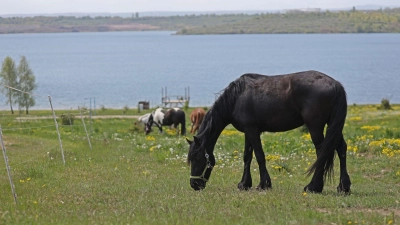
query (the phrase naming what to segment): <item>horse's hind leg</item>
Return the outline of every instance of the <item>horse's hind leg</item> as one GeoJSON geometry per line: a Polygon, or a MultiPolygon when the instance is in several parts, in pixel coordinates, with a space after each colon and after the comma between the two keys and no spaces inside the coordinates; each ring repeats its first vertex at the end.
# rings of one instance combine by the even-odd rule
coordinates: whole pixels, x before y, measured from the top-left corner
{"type": "Polygon", "coordinates": [[[196,132],[197,124],[196,120],[195,119],[191,119],[191,128],[190,133],[193,134],[196,132]]]}
{"type": "Polygon", "coordinates": [[[192,122],[191,127],[190,133],[193,134],[194,134],[194,132],[193,128],[194,124],[192,122]]]}
{"type": "Polygon", "coordinates": [[[195,134],[198,129],[198,124],[196,121],[195,124],[193,126],[193,134],[195,134]]]}
{"type": "Polygon", "coordinates": [[[344,192],[345,193],[349,193],[351,184],[350,178],[347,171],[346,160],[347,149],[347,145],[342,135],[340,146],[339,144],[339,146],[336,150],[339,157],[340,163],[340,182],[338,188],[337,186],[337,191],[340,193],[344,192]]]}
{"type": "Polygon", "coordinates": [[[238,189],[243,190],[247,190],[251,188],[252,186],[252,181],[250,168],[253,156],[253,149],[250,143],[246,137],[245,142],[245,144],[243,157],[244,163],[244,168],[242,178],[240,182],[238,184],[238,189]]]}
{"type": "MultiPolygon", "coordinates": [[[[319,193],[322,192],[324,185],[324,177],[323,179],[324,173],[324,168],[317,168],[314,173],[312,179],[308,185],[304,188],[304,191],[315,192],[319,193]]],[[[316,154],[318,158],[319,155],[321,146],[324,139],[323,131],[324,127],[325,126],[321,125],[314,126],[310,124],[307,125],[307,126],[309,130],[311,137],[313,143],[316,149],[316,154]]]]}
{"type": "MultiPolygon", "coordinates": [[[[185,123],[180,123],[181,125],[180,131],[182,136],[186,135],[186,130],[185,123]]],[[[176,126],[178,129],[179,124],[177,124],[176,126]]]]}
{"type": "Polygon", "coordinates": [[[176,123],[174,123],[170,125],[170,129],[173,130],[177,131],[176,132],[176,135],[179,136],[179,130],[180,132],[178,125],[180,124],[176,123]]]}

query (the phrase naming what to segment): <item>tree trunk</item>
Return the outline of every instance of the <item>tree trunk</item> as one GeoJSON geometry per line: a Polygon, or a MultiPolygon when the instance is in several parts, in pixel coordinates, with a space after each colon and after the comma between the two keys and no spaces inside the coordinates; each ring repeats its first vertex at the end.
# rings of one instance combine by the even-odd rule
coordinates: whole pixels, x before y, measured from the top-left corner
{"type": "Polygon", "coordinates": [[[12,106],[11,95],[9,95],[9,99],[11,111],[12,114],[14,114],[14,112],[12,106]]]}
{"type": "Polygon", "coordinates": [[[27,115],[28,113],[28,109],[29,107],[27,103],[27,100],[25,100],[26,112],[27,115]]]}

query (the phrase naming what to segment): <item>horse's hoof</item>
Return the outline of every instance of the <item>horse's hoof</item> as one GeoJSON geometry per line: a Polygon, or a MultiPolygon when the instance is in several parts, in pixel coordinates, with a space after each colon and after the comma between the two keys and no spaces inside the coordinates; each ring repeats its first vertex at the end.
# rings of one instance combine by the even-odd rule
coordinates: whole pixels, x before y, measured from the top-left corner
{"type": "Polygon", "coordinates": [[[322,192],[322,188],[317,188],[313,187],[309,184],[310,185],[305,186],[303,190],[304,190],[304,192],[316,193],[320,193],[322,192]]]}
{"type": "Polygon", "coordinates": [[[246,185],[243,183],[239,183],[238,185],[238,189],[244,191],[242,190],[246,191],[251,189],[252,185],[246,185]]]}
{"type": "Polygon", "coordinates": [[[269,183],[267,184],[260,184],[255,188],[258,190],[265,190],[272,189],[272,185],[269,183]]]}
{"type": "Polygon", "coordinates": [[[339,185],[337,188],[337,192],[340,194],[344,194],[346,195],[350,194],[350,187],[344,188],[343,186],[339,185]]]}
{"type": "Polygon", "coordinates": [[[341,179],[337,188],[338,193],[345,194],[349,194],[350,192],[351,181],[350,180],[348,176],[347,177],[341,178],[341,179]]]}

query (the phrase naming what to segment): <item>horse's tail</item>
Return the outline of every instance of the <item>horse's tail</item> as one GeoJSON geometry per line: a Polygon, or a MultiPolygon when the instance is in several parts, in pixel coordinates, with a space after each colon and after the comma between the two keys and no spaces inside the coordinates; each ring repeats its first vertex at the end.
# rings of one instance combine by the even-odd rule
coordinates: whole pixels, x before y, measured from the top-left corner
{"type": "Polygon", "coordinates": [[[333,174],[333,170],[335,153],[336,148],[339,146],[342,140],[342,132],[344,125],[347,113],[347,106],[346,93],[342,85],[338,81],[335,85],[335,97],[333,101],[333,106],[327,128],[326,135],[321,146],[316,162],[309,168],[307,174],[310,175],[318,169],[316,168],[323,168],[324,174],[324,182],[326,179],[326,177],[331,178],[333,174]]]}
{"type": "Polygon", "coordinates": [[[200,126],[202,114],[200,110],[197,110],[197,114],[195,123],[196,123],[197,126],[200,126]]]}

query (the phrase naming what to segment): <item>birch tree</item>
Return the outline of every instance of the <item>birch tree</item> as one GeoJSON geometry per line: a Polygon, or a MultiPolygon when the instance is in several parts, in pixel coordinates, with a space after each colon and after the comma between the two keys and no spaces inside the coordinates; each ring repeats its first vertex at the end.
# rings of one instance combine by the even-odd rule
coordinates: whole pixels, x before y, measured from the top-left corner
{"type": "Polygon", "coordinates": [[[29,108],[35,105],[35,100],[33,95],[32,94],[33,90],[37,87],[37,85],[35,81],[35,77],[31,69],[25,56],[22,56],[19,64],[17,70],[18,85],[18,89],[22,91],[23,92],[18,92],[17,98],[17,102],[19,107],[19,109],[25,108],[25,111],[27,115],[29,112],[29,108]]]}
{"type": "Polygon", "coordinates": [[[2,64],[2,69],[0,73],[0,82],[1,86],[0,88],[2,92],[6,95],[6,103],[11,105],[10,106],[11,112],[13,115],[14,113],[12,105],[15,101],[15,98],[17,94],[17,92],[7,87],[16,87],[17,85],[17,73],[15,64],[12,58],[8,56],[4,59],[4,60],[2,64]]]}

